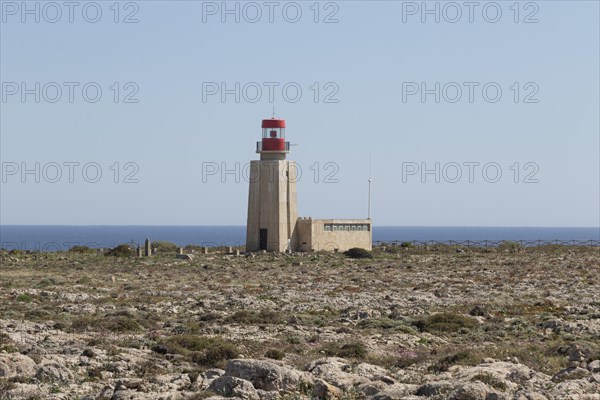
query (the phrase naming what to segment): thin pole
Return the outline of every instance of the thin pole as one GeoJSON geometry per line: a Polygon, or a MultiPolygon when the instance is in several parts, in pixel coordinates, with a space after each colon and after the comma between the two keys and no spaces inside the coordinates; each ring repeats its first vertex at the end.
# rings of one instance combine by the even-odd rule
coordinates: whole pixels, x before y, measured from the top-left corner
{"type": "Polygon", "coordinates": [[[368,183],[369,181],[368,188],[368,218],[370,221],[371,217],[371,187],[372,179],[369,178],[368,183]]]}
{"type": "Polygon", "coordinates": [[[372,159],[371,144],[369,147],[369,169],[368,190],[368,219],[371,220],[371,188],[372,178],[371,180],[372,172],[372,159]]]}

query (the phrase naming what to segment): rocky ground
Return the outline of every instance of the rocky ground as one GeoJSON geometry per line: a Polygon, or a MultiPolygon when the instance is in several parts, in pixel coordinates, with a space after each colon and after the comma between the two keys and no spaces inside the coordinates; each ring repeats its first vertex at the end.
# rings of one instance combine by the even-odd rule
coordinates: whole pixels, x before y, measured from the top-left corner
{"type": "Polygon", "coordinates": [[[525,250],[513,245],[497,249],[468,249],[452,247],[377,248],[370,259],[351,259],[341,254],[255,255],[196,254],[192,260],[179,260],[169,252],[146,258],[113,257],[95,253],[1,254],[0,287],[0,399],[197,399],[230,397],[255,400],[288,399],[430,399],[485,400],[600,399],[600,249],[552,246],[525,250]]]}

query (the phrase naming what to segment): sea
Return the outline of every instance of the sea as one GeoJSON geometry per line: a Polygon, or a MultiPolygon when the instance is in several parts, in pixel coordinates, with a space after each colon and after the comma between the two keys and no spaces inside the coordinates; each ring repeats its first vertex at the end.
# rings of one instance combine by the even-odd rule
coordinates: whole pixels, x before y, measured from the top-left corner
{"type": "MultiPolygon", "coordinates": [[[[213,246],[234,246],[245,245],[246,226],[114,226],[46,225],[41,226],[31,225],[0,225],[0,248],[8,250],[14,249],[36,251],[64,251],[76,245],[83,245],[96,248],[108,248],[125,243],[136,245],[141,244],[148,238],[153,241],[167,241],[182,246],[188,245],[213,246]]],[[[373,226],[373,242],[444,241],[562,241],[600,241],[600,227],[437,227],[399,226],[373,226]]]]}

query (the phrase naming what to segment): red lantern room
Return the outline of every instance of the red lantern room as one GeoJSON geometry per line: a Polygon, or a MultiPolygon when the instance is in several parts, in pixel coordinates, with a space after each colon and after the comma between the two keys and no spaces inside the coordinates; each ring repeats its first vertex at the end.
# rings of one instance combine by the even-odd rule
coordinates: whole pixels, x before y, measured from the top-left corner
{"type": "Polygon", "coordinates": [[[278,119],[272,118],[262,120],[262,141],[257,143],[257,153],[270,152],[289,152],[289,142],[285,142],[285,131],[286,125],[284,119],[278,119]]]}

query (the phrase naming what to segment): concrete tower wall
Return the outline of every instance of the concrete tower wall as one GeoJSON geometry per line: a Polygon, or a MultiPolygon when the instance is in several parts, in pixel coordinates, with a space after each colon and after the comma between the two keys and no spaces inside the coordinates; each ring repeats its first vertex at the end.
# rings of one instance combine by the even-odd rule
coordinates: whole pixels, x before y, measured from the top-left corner
{"type": "Polygon", "coordinates": [[[295,162],[283,159],[251,160],[250,171],[250,182],[249,189],[246,249],[250,251],[261,250],[261,230],[266,230],[266,249],[263,242],[263,248],[268,251],[286,251],[288,247],[288,239],[290,239],[291,251],[297,251],[297,244],[296,223],[298,219],[296,185],[297,167],[295,162]]]}

